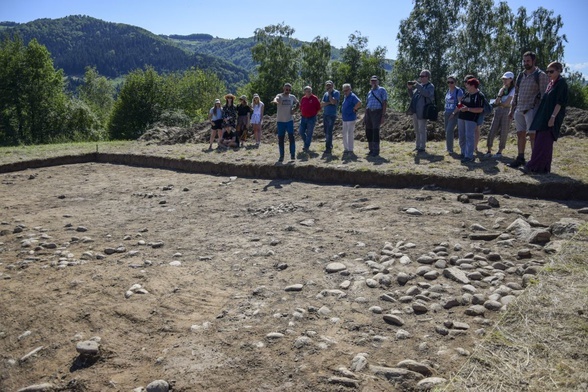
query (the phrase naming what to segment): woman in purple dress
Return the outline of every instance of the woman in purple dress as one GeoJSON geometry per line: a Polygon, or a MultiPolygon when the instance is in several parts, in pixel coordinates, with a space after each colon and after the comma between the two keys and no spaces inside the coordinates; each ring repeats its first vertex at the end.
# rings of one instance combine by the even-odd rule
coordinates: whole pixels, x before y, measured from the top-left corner
{"type": "Polygon", "coordinates": [[[522,170],[526,174],[545,174],[551,172],[551,167],[553,151],[553,144],[558,139],[568,103],[568,86],[566,81],[561,75],[563,68],[562,64],[558,62],[553,62],[548,65],[546,72],[550,80],[545,93],[542,97],[541,101],[530,128],[536,130],[536,135],[535,142],[533,147],[531,159],[522,170]]]}

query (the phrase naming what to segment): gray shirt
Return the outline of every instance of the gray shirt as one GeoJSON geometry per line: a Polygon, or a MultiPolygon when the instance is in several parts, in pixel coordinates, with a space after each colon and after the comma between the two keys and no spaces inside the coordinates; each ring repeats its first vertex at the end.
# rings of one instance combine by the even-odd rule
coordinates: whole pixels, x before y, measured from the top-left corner
{"type": "Polygon", "coordinates": [[[298,104],[298,100],[293,94],[286,95],[282,93],[277,95],[275,99],[277,103],[277,122],[288,122],[293,120],[293,111],[298,104]]]}

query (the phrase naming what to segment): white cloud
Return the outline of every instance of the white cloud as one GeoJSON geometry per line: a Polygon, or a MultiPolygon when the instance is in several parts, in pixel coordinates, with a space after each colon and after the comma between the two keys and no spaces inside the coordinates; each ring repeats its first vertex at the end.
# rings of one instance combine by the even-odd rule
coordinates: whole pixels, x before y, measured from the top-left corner
{"type": "Polygon", "coordinates": [[[573,71],[579,71],[585,74],[588,73],[588,62],[583,62],[585,63],[566,64],[569,69],[573,71]]]}

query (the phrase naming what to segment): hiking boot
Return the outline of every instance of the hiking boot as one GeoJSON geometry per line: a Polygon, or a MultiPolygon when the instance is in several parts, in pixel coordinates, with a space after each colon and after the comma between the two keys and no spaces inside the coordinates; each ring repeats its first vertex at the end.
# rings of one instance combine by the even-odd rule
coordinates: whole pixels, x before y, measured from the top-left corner
{"type": "Polygon", "coordinates": [[[518,157],[514,161],[506,165],[512,168],[518,168],[521,166],[525,165],[526,162],[524,158],[518,157]]]}

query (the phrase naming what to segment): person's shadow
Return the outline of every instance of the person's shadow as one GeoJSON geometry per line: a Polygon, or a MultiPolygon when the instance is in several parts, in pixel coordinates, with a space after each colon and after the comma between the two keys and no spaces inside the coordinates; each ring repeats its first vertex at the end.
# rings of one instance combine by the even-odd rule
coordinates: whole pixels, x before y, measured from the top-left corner
{"type": "Polygon", "coordinates": [[[366,160],[376,166],[382,165],[390,162],[391,161],[379,155],[377,156],[368,156],[367,155],[366,160]]]}
{"type": "Polygon", "coordinates": [[[427,152],[420,152],[415,155],[414,160],[415,164],[420,164],[422,160],[423,161],[430,163],[432,163],[439,162],[444,160],[444,156],[442,155],[435,154],[431,154],[427,152]]]}
{"type": "Polygon", "coordinates": [[[358,160],[358,156],[353,153],[350,153],[343,155],[342,160],[342,162],[345,164],[352,162],[357,162],[358,160]]]}
{"type": "Polygon", "coordinates": [[[274,179],[264,186],[263,191],[268,191],[268,189],[272,187],[276,189],[282,189],[284,185],[288,185],[292,183],[292,180],[286,179],[287,180],[279,179],[274,179]]]}

